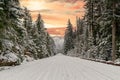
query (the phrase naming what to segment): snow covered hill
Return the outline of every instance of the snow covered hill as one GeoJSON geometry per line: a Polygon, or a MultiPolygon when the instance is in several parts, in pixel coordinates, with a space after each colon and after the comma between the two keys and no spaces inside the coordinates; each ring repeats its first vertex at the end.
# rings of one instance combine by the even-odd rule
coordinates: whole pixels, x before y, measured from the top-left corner
{"type": "Polygon", "coordinates": [[[22,64],[22,65],[14,67],[13,68],[1,71],[0,72],[0,80],[120,80],[120,67],[109,65],[101,63],[95,62],[90,61],[77,58],[73,57],[65,56],[61,54],[58,54],[58,55],[51,57],[35,61],[22,64]]]}
{"type": "Polygon", "coordinates": [[[53,39],[55,43],[56,49],[57,54],[58,53],[62,53],[63,51],[64,38],[63,37],[55,36],[54,35],[53,39]]]}

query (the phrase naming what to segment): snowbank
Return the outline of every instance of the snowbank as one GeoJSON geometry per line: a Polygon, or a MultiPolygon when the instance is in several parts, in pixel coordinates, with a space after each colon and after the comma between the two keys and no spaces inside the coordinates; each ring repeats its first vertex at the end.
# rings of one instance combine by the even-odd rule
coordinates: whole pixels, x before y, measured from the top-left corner
{"type": "Polygon", "coordinates": [[[15,55],[16,54],[8,51],[5,51],[8,53],[3,56],[4,55],[0,55],[0,60],[2,60],[4,62],[16,62],[18,59],[19,58],[15,55]]]}
{"type": "Polygon", "coordinates": [[[30,62],[34,60],[35,59],[27,55],[25,55],[23,62],[23,63],[30,62]]]}

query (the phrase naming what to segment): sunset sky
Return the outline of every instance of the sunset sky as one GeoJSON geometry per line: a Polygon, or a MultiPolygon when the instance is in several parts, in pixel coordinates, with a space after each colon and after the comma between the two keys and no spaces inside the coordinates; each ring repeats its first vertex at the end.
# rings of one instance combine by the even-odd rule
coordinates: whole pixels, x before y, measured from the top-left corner
{"type": "MultiPolygon", "coordinates": [[[[31,12],[31,13],[33,20],[36,20],[37,16],[37,14],[41,13],[39,14],[41,14],[44,21],[45,27],[47,28],[56,29],[58,30],[52,30],[54,31],[53,33],[53,35],[55,31],[56,31],[62,34],[64,33],[59,32],[60,31],[59,29],[67,26],[67,20],[70,19],[71,19],[71,23],[72,23],[74,27],[76,24],[76,16],[80,17],[81,19],[83,15],[84,16],[85,9],[84,8],[84,2],[81,0],[20,0],[22,6],[24,6],[28,8],[31,12]]],[[[63,30],[62,32],[64,32],[63,30]]]]}

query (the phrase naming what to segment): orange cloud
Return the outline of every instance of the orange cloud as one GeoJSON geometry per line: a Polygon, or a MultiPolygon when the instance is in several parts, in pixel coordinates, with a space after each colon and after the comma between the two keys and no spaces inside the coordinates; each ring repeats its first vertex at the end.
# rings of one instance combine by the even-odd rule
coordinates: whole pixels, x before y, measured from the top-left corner
{"type": "Polygon", "coordinates": [[[70,7],[72,10],[80,9],[84,7],[85,3],[81,2],[83,1],[78,1],[75,5],[70,7]]]}
{"type": "MultiPolygon", "coordinates": [[[[22,6],[26,6],[31,12],[32,17],[34,21],[36,20],[37,16],[40,13],[41,14],[44,21],[46,25],[44,26],[47,27],[53,27],[51,26],[58,27],[66,27],[67,25],[67,20],[70,19],[71,19],[71,23],[72,23],[74,27],[76,24],[76,16],[80,17],[81,19],[84,15],[84,13],[85,9],[83,8],[85,3],[84,4],[83,0],[20,0],[20,1],[22,5],[22,6]]],[[[59,32],[59,34],[63,35],[63,32],[59,32]]],[[[58,28],[63,31],[65,30],[58,28]]],[[[51,30],[50,33],[52,33],[51,30]]],[[[58,33],[57,31],[56,34],[58,33]]],[[[58,32],[58,29],[57,30],[58,32]]]]}
{"type": "MultiPolygon", "coordinates": [[[[60,27],[58,28],[47,28],[47,32],[52,35],[58,35],[64,37],[64,32],[65,34],[66,27],[61,27],[63,28],[60,27]]],[[[75,27],[72,28],[75,30],[75,27]]]]}
{"type": "Polygon", "coordinates": [[[65,28],[47,28],[48,33],[52,35],[59,35],[64,36],[65,28]]]}

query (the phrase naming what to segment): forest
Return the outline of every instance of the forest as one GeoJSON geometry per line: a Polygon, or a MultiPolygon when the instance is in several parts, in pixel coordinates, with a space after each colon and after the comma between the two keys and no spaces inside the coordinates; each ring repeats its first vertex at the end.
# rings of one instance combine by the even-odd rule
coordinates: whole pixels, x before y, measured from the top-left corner
{"type": "MultiPolygon", "coordinates": [[[[68,21],[64,37],[64,41],[63,48],[61,48],[60,52],[63,52],[64,55],[74,56],[86,59],[93,59],[98,60],[113,61],[111,62],[119,61],[120,55],[120,5],[120,1],[118,0],[84,0],[85,4],[86,3],[84,7],[86,11],[85,12],[85,16],[84,14],[83,18],[76,17],[76,29],[74,30],[70,19],[68,19],[68,21]]],[[[56,48],[54,40],[46,30],[48,29],[44,27],[44,22],[40,13],[39,13],[37,18],[36,21],[33,21],[31,15],[30,11],[25,7],[21,7],[20,4],[19,0],[0,0],[0,66],[17,65],[21,64],[22,62],[31,60],[44,58],[52,56],[56,54],[56,48]]]]}
{"type": "Polygon", "coordinates": [[[36,21],[32,21],[32,18],[30,13],[28,9],[25,7],[22,8],[20,5],[20,4],[19,0],[0,0],[0,66],[5,66],[18,65],[22,63],[23,61],[27,61],[35,59],[39,59],[51,56],[55,54],[55,45],[53,40],[50,36],[46,30],[46,29],[44,26],[44,22],[40,14],[38,14],[38,17],[36,21]]]}
{"type": "MultiPolygon", "coordinates": [[[[21,6],[20,0],[0,0],[0,80],[120,80],[120,0],[81,0],[85,3],[84,7],[85,11],[84,10],[85,15],[83,17],[79,16],[73,15],[76,11],[69,12],[71,5],[79,4],[84,5],[80,0],[32,0],[37,2],[34,3],[38,5],[37,1],[47,1],[43,4],[52,4],[56,5],[56,3],[60,5],[64,8],[67,6],[67,9],[62,9],[57,5],[56,7],[60,9],[58,12],[47,9],[41,10],[49,13],[50,21],[54,23],[57,21],[63,20],[67,25],[61,28],[62,32],[65,30],[64,37],[59,35],[53,36],[48,32],[48,26],[46,26],[44,21],[47,16],[42,14],[39,11],[35,20],[34,20],[31,12],[29,8],[21,6]],[[50,17],[51,13],[59,14],[60,19],[55,17],[50,17]],[[63,19],[63,12],[68,18],[68,16],[71,18],[63,19]],[[72,24],[76,17],[76,24],[72,24]],[[63,4],[67,4],[64,7],[63,4]],[[64,20],[69,20],[65,22],[64,20]],[[65,10],[65,12],[61,11],[65,10]],[[57,20],[53,20],[53,18],[57,20]],[[74,19],[72,18],[74,16],[74,19]]],[[[77,14],[81,11],[77,10],[77,14]]],[[[23,0],[26,1],[33,1],[31,0],[23,0]]],[[[55,31],[60,33],[60,30],[55,31]]],[[[50,28],[55,30],[57,28],[50,28]]],[[[77,8],[84,9],[79,7],[77,8]]]]}
{"type": "Polygon", "coordinates": [[[117,60],[118,61],[120,57],[120,0],[83,0],[87,3],[85,5],[86,13],[85,11],[85,16],[81,19],[78,17],[76,17],[76,30],[73,30],[73,27],[69,19],[68,21],[68,25],[65,34],[64,50],[64,54],[66,54],[74,56],[78,56],[82,58],[89,59],[95,59],[109,61],[113,61],[113,62],[117,60]]]}

